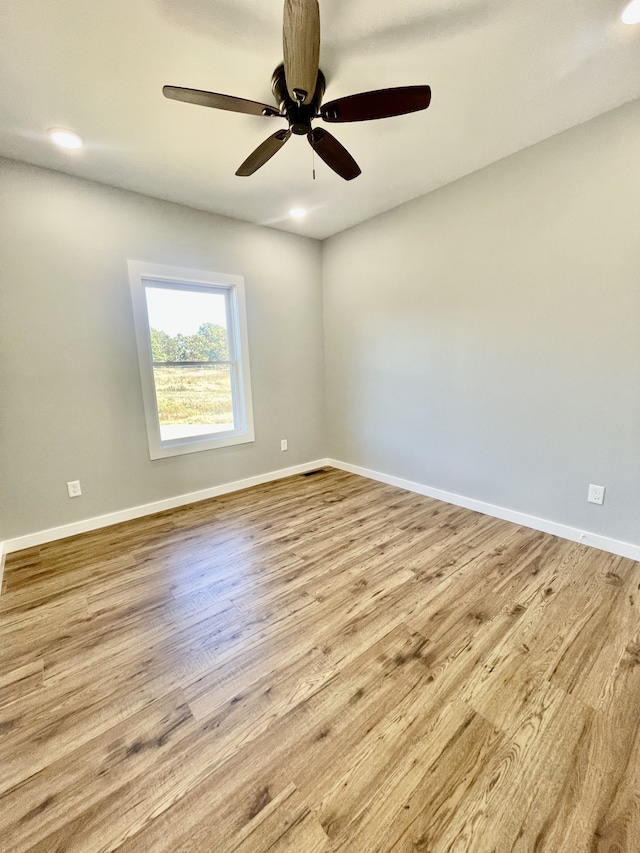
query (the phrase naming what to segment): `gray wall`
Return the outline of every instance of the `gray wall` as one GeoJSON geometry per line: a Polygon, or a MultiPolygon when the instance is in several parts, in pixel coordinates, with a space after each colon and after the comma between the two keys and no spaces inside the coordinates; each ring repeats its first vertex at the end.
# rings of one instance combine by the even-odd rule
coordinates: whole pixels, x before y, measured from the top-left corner
{"type": "Polygon", "coordinates": [[[640,170],[638,166],[639,101],[543,143],[326,241],[323,253],[327,411],[329,454],[336,459],[632,543],[640,543],[640,170]],[[585,502],[589,482],[607,486],[605,505],[598,507],[585,502]]]}
{"type": "Polygon", "coordinates": [[[320,244],[312,240],[246,224],[8,161],[0,161],[0,539],[6,539],[313,460],[325,455],[320,244]],[[149,461],[134,336],[126,259],[131,258],[245,276],[256,443],[160,460],[149,461]],[[80,478],[84,496],[71,501],[66,495],[66,481],[80,478]],[[288,438],[289,452],[280,452],[280,438],[288,438]]]}
{"type": "Polygon", "coordinates": [[[339,460],[640,545],[640,171],[637,166],[640,102],[636,102],[321,243],[196,211],[8,161],[0,161],[0,541],[329,456],[339,460]],[[148,458],[126,266],[127,258],[245,275],[256,435],[256,443],[151,462],[148,458]],[[585,503],[590,481],[608,488],[603,508],[585,503]],[[65,483],[80,478],[84,497],[68,500],[65,483]],[[323,287],[326,386],[323,382],[323,287]],[[287,437],[290,450],[282,455],[278,441],[287,437]]]}

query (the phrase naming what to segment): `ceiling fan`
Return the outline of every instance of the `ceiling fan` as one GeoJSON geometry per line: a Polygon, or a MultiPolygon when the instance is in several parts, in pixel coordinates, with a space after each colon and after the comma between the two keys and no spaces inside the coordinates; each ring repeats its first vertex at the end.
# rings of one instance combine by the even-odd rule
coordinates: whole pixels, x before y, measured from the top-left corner
{"type": "Polygon", "coordinates": [[[431,89],[428,85],[390,88],[352,95],[324,104],[325,78],[319,67],[320,39],[320,22],[318,0],[285,0],[283,30],[284,63],[275,70],[272,79],[272,91],[278,107],[228,95],[187,88],[163,86],[163,94],[170,99],[235,112],[287,119],[289,127],[275,132],[256,148],[235,172],[239,177],[252,175],[280,150],[292,135],[306,135],[311,147],[330,168],[345,180],[352,180],[361,173],[359,166],[340,142],[326,130],[312,127],[312,121],[318,117],[329,123],[354,122],[390,117],[427,109],[431,99],[431,89]]]}

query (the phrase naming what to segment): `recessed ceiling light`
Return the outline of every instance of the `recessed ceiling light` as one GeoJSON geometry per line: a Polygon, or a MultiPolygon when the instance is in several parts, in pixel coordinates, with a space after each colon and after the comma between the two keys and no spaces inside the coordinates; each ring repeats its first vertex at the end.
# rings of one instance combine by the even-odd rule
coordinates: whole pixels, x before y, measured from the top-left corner
{"type": "Polygon", "coordinates": [[[640,23],[640,0],[631,0],[631,2],[627,5],[622,13],[622,21],[626,24],[630,25],[640,23]]]}
{"type": "Polygon", "coordinates": [[[81,137],[74,132],[58,128],[53,128],[48,131],[51,140],[60,147],[68,149],[78,149],[82,147],[83,143],[81,137]]]}
{"type": "Polygon", "coordinates": [[[300,219],[304,218],[307,214],[306,209],[299,207],[294,207],[289,212],[289,216],[295,219],[300,219]]]}

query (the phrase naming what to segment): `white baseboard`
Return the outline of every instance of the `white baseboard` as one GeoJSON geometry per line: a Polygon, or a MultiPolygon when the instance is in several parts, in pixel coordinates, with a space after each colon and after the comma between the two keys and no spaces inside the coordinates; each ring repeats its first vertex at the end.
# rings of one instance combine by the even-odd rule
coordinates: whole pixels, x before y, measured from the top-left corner
{"type": "Polygon", "coordinates": [[[327,459],[324,464],[352,473],[430,497],[451,504],[459,506],[543,532],[552,534],[565,539],[578,542],[608,552],[635,560],[640,560],[640,545],[633,544],[610,538],[555,522],[431,487],[418,483],[378,472],[333,459],[327,459]]]}
{"type": "Polygon", "coordinates": [[[240,480],[134,507],[17,537],[4,542],[4,553],[9,553],[61,539],[181,506],[295,475],[328,465],[326,458],[240,480]]]}
{"type": "Polygon", "coordinates": [[[624,557],[640,561],[640,545],[624,542],[572,527],[456,494],[333,459],[327,458],[224,484],[201,490],[44,530],[11,539],[0,544],[0,592],[5,556],[9,553],[159,512],[324,467],[329,466],[488,515],[577,542],[624,557]]]}
{"type": "Polygon", "coordinates": [[[0,542],[0,596],[2,592],[2,587],[6,555],[7,551],[5,542],[0,542]]]}

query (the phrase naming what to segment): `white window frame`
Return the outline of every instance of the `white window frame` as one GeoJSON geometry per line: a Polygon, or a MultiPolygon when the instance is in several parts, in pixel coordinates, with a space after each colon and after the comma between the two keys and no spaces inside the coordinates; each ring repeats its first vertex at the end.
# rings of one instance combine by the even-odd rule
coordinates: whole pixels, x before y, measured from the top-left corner
{"type": "Polygon", "coordinates": [[[254,433],[244,286],[244,278],[239,276],[130,260],[128,264],[137,348],[150,459],[157,459],[246,443],[254,441],[254,433]],[[207,290],[225,295],[227,302],[229,360],[232,364],[232,391],[235,429],[162,441],[157,406],[149,323],[145,290],[146,283],[181,290],[207,290]]]}

